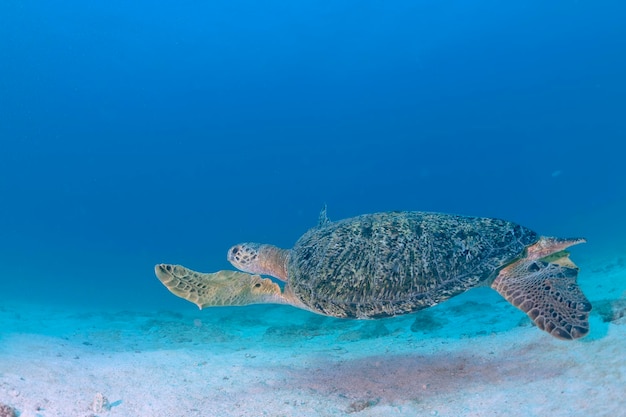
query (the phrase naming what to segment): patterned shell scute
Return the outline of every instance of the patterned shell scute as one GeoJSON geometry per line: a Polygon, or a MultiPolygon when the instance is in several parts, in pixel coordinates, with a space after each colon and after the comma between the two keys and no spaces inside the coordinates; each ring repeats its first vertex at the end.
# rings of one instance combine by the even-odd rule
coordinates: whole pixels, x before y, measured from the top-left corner
{"type": "Polygon", "coordinates": [[[364,215],[339,221],[322,224],[304,234],[294,246],[288,267],[290,287],[296,297],[312,310],[335,317],[376,318],[406,313],[431,306],[494,278],[498,270],[524,255],[526,247],[536,242],[539,237],[535,232],[513,223],[497,219],[468,217],[426,212],[387,212],[364,215]]]}

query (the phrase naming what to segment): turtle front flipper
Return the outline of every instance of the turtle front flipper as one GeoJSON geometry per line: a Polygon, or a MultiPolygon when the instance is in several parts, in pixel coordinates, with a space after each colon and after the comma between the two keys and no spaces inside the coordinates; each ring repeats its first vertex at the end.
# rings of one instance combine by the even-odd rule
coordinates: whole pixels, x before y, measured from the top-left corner
{"type": "Polygon", "coordinates": [[[265,303],[287,303],[282,294],[279,286],[269,279],[264,279],[259,276],[236,271],[223,270],[213,273],[199,273],[179,265],[158,264],[155,268],[155,272],[160,281],[174,294],[195,304],[200,308],[215,306],[238,306],[265,303]]]}
{"type": "Polygon", "coordinates": [[[589,331],[588,317],[592,306],[577,284],[578,269],[574,267],[568,267],[566,262],[549,262],[542,260],[522,259],[502,269],[491,286],[512,304],[528,314],[538,327],[555,337],[568,340],[575,339],[585,336],[589,331]]]}

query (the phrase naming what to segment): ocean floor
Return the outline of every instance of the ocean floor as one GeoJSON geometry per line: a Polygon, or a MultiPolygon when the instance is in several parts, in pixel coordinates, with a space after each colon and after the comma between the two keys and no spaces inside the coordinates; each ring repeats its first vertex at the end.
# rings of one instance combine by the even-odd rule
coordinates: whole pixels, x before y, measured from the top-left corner
{"type": "Polygon", "coordinates": [[[151,417],[262,416],[550,416],[620,416],[626,411],[626,255],[581,262],[579,282],[594,305],[590,336],[575,342],[560,341],[535,328],[527,317],[488,288],[478,288],[431,309],[403,317],[374,321],[358,321],[327,318],[284,306],[254,306],[242,308],[218,308],[199,311],[191,304],[179,311],[103,311],[71,310],[62,306],[0,303],[0,402],[14,408],[21,417],[147,416],[151,417]]]}

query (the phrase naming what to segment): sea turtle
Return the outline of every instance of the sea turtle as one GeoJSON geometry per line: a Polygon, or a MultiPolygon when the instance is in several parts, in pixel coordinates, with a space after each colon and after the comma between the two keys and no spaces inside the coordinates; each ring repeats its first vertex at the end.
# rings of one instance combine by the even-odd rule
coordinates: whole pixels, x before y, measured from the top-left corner
{"type": "Polygon", "coordinates": [[[292,249],[288,250],[265,244],[245,243],[234,246],[228,251],[228,260],[242,272],[224,270],[213,273],[198,273],[179,265],[160,264],[155,267],[156,275],[172,293],[202,307],[276,303],[288,304],[328,316],[347,318],[378,318],[408,313],[432,306],[477,286],[489,285],[515,306],[527,313],[539,328],[560,339],[578,339],[589,332],[588,316],[592,306],[577,284],[578,268],[569,258],[565,248],[586,241],[581,238],[565,239],[540,236],[532,230],[511,222],[497,219],[424,212],[386,212],[363,215],[334,222],[328,220],[324,209],[320,215],[319,224],[301,236],[292,249]],[[283,291],[276,282],[259,275],[269,275],[285,283],[283,291]]]}

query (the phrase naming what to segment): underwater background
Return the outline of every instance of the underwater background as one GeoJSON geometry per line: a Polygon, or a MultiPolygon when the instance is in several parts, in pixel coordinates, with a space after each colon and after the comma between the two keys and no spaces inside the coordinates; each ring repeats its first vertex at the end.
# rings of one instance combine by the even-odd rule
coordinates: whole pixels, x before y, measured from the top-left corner
{"type": "Polygon", "coordinates": [[[0,259],[3,300],[121,309],[196,308],[168,293],[152,274],[156,262],[179,263],[204,272],[228,268],[226,249],[241,241],[258,241],[289,247],[316,222],[319,210],[327,203],[331,220],[386,210],[420,210],[505,218],[525,225],[545,235],[586,236],[590,244],[573,249],[581,256],[624,248],[626,193],[625,153],[626,127],[626,6],[620,1],[352,1],[77,1],[52,2],[5,0],[0,5],[0,259]]]}
{"type": "Polygon", "coordinates": [[[0,2],[0,417],[344,416],[591,417],[624,415],[626,374],[626,8],[624,1],[306,0],[50,1],[4,0],[0,2]],[[155,263],[181,264],[203,273],[233,268],[226,260],[227,249],[240,242],[267,242],[287,249],[316,222],[325,204],[331,221],[386,210],[430,211],[503,218],[549,236],[586,237],[589,243],[572,248],[572,259],[580,268],[578,283],[592,304],[589,335],[572,343],[558,340],[532,326],[530,319],[489,288],[476,288],[435,307],[399,317],[369,321],[335,319],[286,306],[264,305],[203,309],[172,295],[154,275],[155,263]]]}

